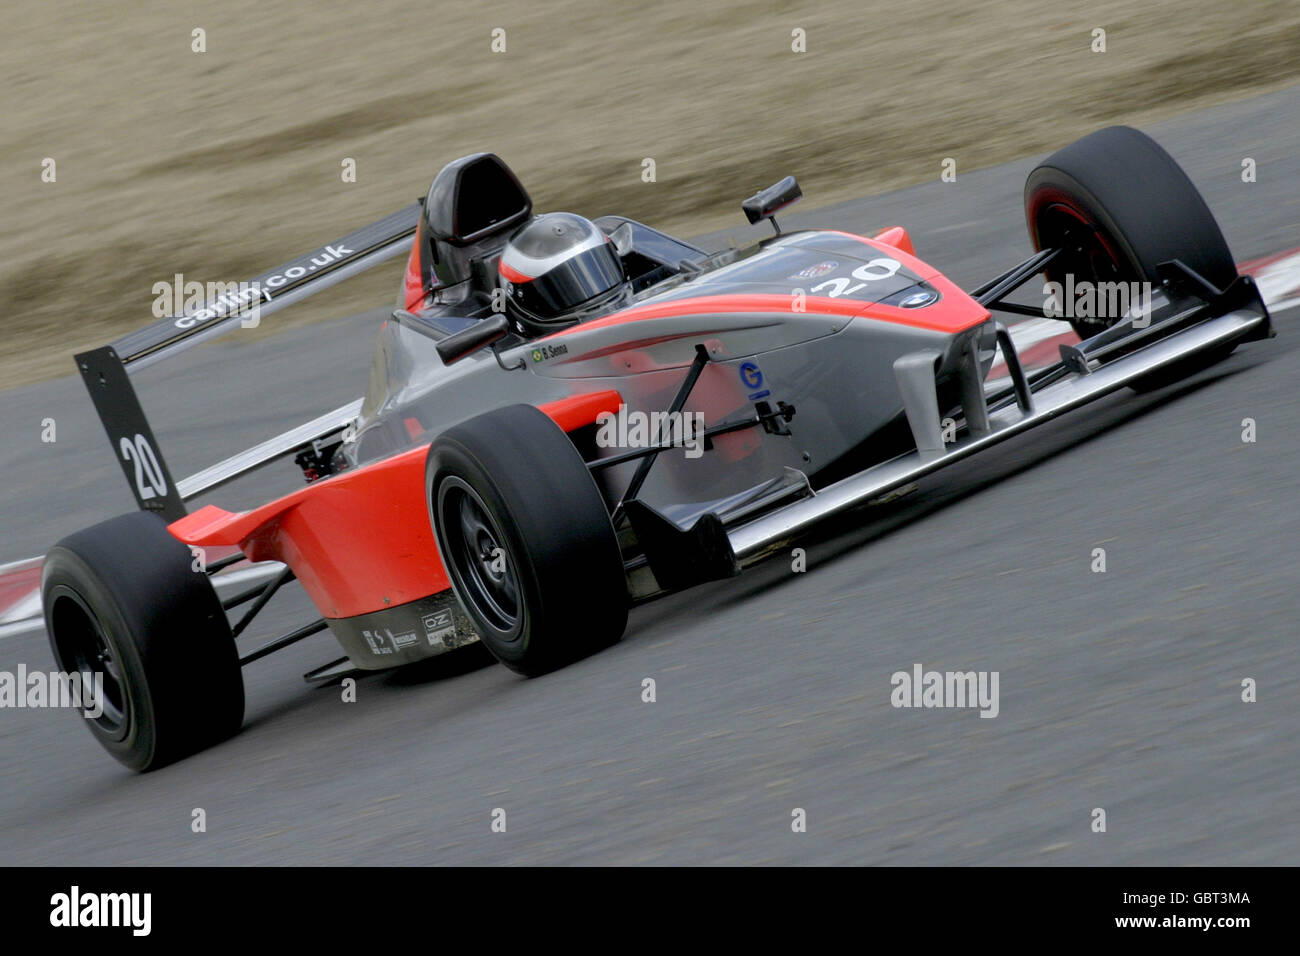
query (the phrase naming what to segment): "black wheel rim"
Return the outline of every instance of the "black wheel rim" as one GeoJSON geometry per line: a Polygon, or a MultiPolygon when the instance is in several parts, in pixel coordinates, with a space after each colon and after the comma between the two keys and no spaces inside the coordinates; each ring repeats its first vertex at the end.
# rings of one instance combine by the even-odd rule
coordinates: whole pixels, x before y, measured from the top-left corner
{"type": "MultiPolygon", "coordinates": [[[[1039,243],[1042,248],[1056,247],[1064,250],[1049,270],[1049,279],[1064,284],[1064,275],[1073,274],[1076,285],[1085,281],[1095,284],[1132,281],[1135,277],[1132,269],[1126,267],[1119,253],[1098,226],[1079,210],[1065,203],[1054,202],[1042,210],[1039,216],[1039,243]]],[[[1114,323],[1119,316],[1089,317],[1073,320],[1081,324],[1096,327],[1098,331],[1114,323]]]]}
{"type": "Polygon", "coordinates": [[[439,484],[437,508],[441,525],[439,529],[448,571],[458,594],[482,620],[488,624],[500,639],[512,640],[518,637],[522,621],[522,601],[515,560],[504,537],[481,497],[464,480],[449,476],[439,484]]]}
{"type": "Polygon", "coordinates": [[[126,737],[129,713],[127,686],[119,653],[110,639],[104,624],[79,594],[67,587],[59,586],[52,590],[50,597],[57,663],[61,671],[70,675],[74,673],[102,675],[102,695],[95,700],[93,679],[90,687],[83,686],[83,711],[92,711],[102,704],[102,713],[97,717],[88,717],[101,731],[115,739],[126,737]]]}

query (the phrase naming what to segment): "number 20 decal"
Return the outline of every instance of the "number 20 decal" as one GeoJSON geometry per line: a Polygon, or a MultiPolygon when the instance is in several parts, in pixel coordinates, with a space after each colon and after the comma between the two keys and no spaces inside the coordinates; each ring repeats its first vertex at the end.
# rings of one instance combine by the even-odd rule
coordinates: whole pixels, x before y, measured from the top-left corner
{"type": "Polygon", "coordinates": [[[124,460],[135,464],[135,480],[140,500],[144,501],[163,496],[167,493],[166,483],[162,475],[162,471],[152,447],[142,434],[136,434],[133,440],[124,436],[120,441],[120,450],[124,460]]]}
{"type": "Polygon", "coordinates": [[[869,282],[883,280],[893,276],[903,267],[900,262],[891,258],[882,257],[871,260],[853,270],[852,278],[860,280],[857,284],[851,285],[851,279],[843,276],[831,278],[810,288],[810,292],[816,293],[824,289],[831,289],[826,293],[828,297],[838,297],[851,294],[861,289],[869,282]]]}

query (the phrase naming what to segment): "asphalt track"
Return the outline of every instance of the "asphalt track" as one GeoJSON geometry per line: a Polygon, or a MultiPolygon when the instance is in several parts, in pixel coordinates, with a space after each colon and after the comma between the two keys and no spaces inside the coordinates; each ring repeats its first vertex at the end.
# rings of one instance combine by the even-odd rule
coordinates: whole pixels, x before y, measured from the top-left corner
{"type": "MultiPolygon", "coordinates": [[[[472,655],[360,680],[356,704],[302,684],[301,673],[339,654],[323,634],[245,669],[249,708],[242,735],[157,774],[133,776],[106,756],[70,713],[0,710],[0,865],[493,863],[1288,864],[1297,860],[1300,765],[1297,633],[1300,445],[1295,438],[1298,310],[1277,314],[1278,339],[1245,347],[1217,368],[1151,396],[1122,393],[924,482],[911,497],[843,518],[809,544],[806,574],[777,559],[745,576],[636,610],[622,645],[546,678],[525,681],[472,655]],[[903,710],[890,707],[890,674],[912,667],[1000,672],[1000,715],[981,720],[973,710],[903,710]],[[1258,703],[1241,703],[1241,680],[1258,681],[1258,703]],[[1092,548],[1107,549],[1107,573],[1091,573],[1092,548]],[[806,809],[807,833],[791,833],[792,809],[806,809]],[[1107,833],[1090,831],[1094,807],[1107,810],[1107,833]],[[1240,440],[1244,417],[1256,419],[1258,442],[1240,440]],[[191,832],[192,809],[206,810],[207,833],[191,832]],[[507,811],[507,832],[490,831],[493,808],[507,811]],[[640,700],[645,677],[657,681],[657,702],[640,700]]],[[[182,474],[354,397],[362,386],[376,314],[290,332],[271,343],[241,344],[238,335],[142,373],[136,382],[175,473],[182,474]]],[[[70,378],[3,393],[0,468],[6,476],[0,562],[39,553],[62,534],[132,506],[79,381],[70,378]],[[39,442],[44,417],[57,419],[56,443],[39,442]]],[[[1148,128],[1186,167],[1217,214],[1238,260],[1300,245],[1300,87],[1148,128]],[[1240,183],[1241,157],[1257,159],[1258,183],[1240,183]]],[[[909,227],[920,254],[968,285],[1027,252],[1019,191],[1034,158],[820,211],[782,216],[783,226],[909,227]]],[[[53,666],[43,633],[0,638],[0,671],[53,666]]],[[[297,485],[289,466],[216,495],[231,508],[297,485]]],[[[277,598],[260,621],[265,634],[302,620],[307,602],[296,594],[277,598]]]]}

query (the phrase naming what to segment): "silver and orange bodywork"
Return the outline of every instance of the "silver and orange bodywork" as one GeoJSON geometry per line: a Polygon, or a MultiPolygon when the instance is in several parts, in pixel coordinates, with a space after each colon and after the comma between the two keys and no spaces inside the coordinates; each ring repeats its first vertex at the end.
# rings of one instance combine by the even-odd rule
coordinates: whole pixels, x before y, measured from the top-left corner
{"type": "MultiPolygon", "coordinates": [[[[437,338],[395,316],[381,331],[355,435],[338,452],[339,472],[243,515],[208,506],[170,525],[175,537],[192,546],[238,546],[252,561],[282,561],[292,570],[357,667],[381,668],[425,657],[475,638],[454,600],[432,536],[424,493],[427,446],[441,431],[492,408],[517,403],[537,405],[574,439],[590,463],[628,451],[591,441],[594,426],[605,413],[661,412],[669,408],[702,349],[707,358],[682,410],[701,415],[706,427],[728,424],[769,406],[794,410],[785,429],[748,428],[718,435],[698,458],[674,448],[659,454],[637,498],[683,529],[708,512],[721,518],[738,566],[752,563],[821,519],[884,494],[1192,354],[1268,330],[1263,305],[1218,314],[1105,365],[1062,373],[1032,394],[1022,379],[1015,399],[989,404],[983,384],[999,343],[1015,366],[1011,340],[980,303],[912,254],[907,233],[896,227],[870,238],[826,230],[778,236],[747,250],[713,256],[642,291],[630,307],[535,340],[506,342],[445,366],[436,354],[437,338]],[[940,416],[952,413],[962,424],[956,435],[940,437],[940,416]]],[[[612,510],[620,500],[638,464],[634,460],[592,470],[612,510]]],[[[425,318],[452,334],[482,318],[425,300],[425,318]]],[[[663,590],[646,570],[628,568],[631,594],[647,597],[663,590]]],[[[412,302],[416,285],[408,275],[402,301],[412,302]]]]}
{"type": "MultiPolygon", "coordinates": [[[[983,371],[992,362],[987,311],[934,269],[912,256],[905,232],[893,229],[877,240],[833,232],[796,233],[776,238],[711,269],[652,287],[630,308],[501,350],[499,357],[487,349],[446,367],[435,354],[436,340],[393,319],[382,328],[355,438],[342,450],[343,470],[245,514],[208,506],[170,525],[177,539],[198,547],[237,546],[251,560],[286,563],[359,666],[383,667],[442,649],[421,622],[445,609],[455,610],[430,527],[424,495],[424,461],[429,442],[442,430],[495,406],[524,402],[538,406],[570,434],[594,424],[603,413],[661,411],[668,407],[701,343],[710,357],[685,407],[711,426],[751,412],[757,401],[783,402],[798,409],[787,436],[756,428],[718,436],[709,452],[693,459],[678,450],[660,455],[639,497],[666,515],[683,522],[794,473],[814,483],[819,472],[861,446],[904,413],[892,363],[901,355],[931,349],[941,354],[938,376],[952,375],[984,331],[983,371]],[[403,641],[381,653],[358,637],[373,624],[403,641]]],[[[630,479],[635,461],[602,469],[597,478],[612,505],[630,479]]],[[[599,457],[627,450],[592,445],[588,454],[599,457]]],[[[450,330],[467,320],[447,315],[450,330]]]]}

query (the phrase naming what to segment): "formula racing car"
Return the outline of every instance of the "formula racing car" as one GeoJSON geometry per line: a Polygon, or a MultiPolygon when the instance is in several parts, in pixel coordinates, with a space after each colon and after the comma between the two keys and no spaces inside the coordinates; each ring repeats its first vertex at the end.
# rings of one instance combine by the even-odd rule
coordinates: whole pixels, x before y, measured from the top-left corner
{"type": "Polygon", "coordinates": [[[750,246],[710,252],[627,217],[536,212],[517,176],[493,153],[470,154],[443,167],[423,200],[183,314],[167,318],[75,359],[140,509],[68,536],[48,552],[41,591],[49,640],[61,670],[104,673],[103,714],[87,723],[98,741],[124,765],[143,772],[232,736],[244,720],[242,666],[328,627],[344,656],[306,675],[309,682],[408,664],[478,641],[501,663],[524,675],[542,674],[620,640],[633,604],[737,574],[819,524],[1126,386],[1149,389],[1221,358],[1242,342],[1271,336],[1270,318],[1251,277],[1239,275],[1218,225],[1188,177],[1158,145],[1137,130],[1112,126],[1065,147],[1031,171],[1024,193],[1032,256],[968,291],[916,256],[908,232],[893,226],[866,236],[821,229],[782,232],[775,216],[802,195],[792,176],[742,201],[747,220],[772,232],[750,246]],[[408,256],[397,305],[379,333],[364,397],[178,482],[173,479],[128,374],[237,327],[252,307],[265,314],[402,253],[408,256]],[[1044,315],[1044,306],[1013,301],[1010,294],[1041,274],[1052,288],[1140,288],[1124,309],[1059,310],[1083,340],[1060,348],[1060,361],[1028,373],[1001,316],[1044,315]],[[304,487],[246,512],[185,505],[245,473],[289,457],[303,470],[304,487]],[[296,579],[319,616],[248,651],[236,641],[278,589],[296,579]],[[258,583],[223,596],[226,569],[248,561],[258,583]],[[1003,384],[988,381],[997,355],[1008,371],[1003,384]]]}

